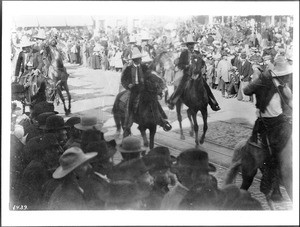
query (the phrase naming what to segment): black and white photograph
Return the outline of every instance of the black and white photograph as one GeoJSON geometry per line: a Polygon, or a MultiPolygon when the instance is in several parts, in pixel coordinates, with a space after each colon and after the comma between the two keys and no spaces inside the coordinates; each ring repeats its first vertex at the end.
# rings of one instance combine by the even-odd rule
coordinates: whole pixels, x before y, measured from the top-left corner
{"type": "Polygon", "coordinates": [[[233,1],[144,1],[2,1],[2,129],[1,134],[2,222],[3,226],[54,226],[81,225],[116,226],[121,225],[299,225],[299,1],[293,1],[233,1]]]}

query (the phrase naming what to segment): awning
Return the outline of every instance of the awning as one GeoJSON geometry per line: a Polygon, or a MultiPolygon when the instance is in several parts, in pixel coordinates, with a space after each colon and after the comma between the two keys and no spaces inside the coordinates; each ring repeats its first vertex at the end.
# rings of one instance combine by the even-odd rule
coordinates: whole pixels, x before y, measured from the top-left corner
{"type": "Polygon", "coordinates": [[[17,17],[13,18],[13,20],[15,27],[38,27],[38,20],[36,16],[24,16],[20,17],[17,17]]]}

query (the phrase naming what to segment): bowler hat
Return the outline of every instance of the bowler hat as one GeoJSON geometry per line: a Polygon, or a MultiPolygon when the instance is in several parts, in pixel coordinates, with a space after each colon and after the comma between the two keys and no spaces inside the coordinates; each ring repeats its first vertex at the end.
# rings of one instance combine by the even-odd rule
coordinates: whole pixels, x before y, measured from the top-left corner
{"type": "Polygon", "coordinates": [[[53,112],[44,112],[46,113],[42,113],[37,116],[37,119],[39,127],[45,127],[47,118],[56,114],[53,112]]]}
{"type": "Polygon", "coordinates": [[[112,180],[113,181],[123,180],[136,181],[136,179],[140,176],[141,176],[147,172],[153,167],[151,166],[146,166],[144,162],[141,158],[134,158],[136,159],[131,159],[127,161],[122,162],[112,168],[110,172],[107,174],[108,178],[112,180]]]}
{"type": "Polygon", "coordinates": [[[85,153],[96,152],[97,152],[97,161],[101,161],[106,160],[111,157],[116,153],[116,149],[109,149],[107,144],[106,141],[100,141],[98,142],[92,142],[88,144],[85,151],[87,152],[85,153]]]}
{"type": "Polygon", "coordinates": [[[85,131],[89,129],[95,129],[104,133],[108,131],[107,130],[106,128],[103,128],[103,123],[98,123],[97,117],[93,116],[82,116],[81,119],[80,123],[74,125],[74,127],[80,130],[85,131]]]}
{"type": "Polygon", "coordinates": [[[207,152],[201,150],[196,148],[191,148],[193,149],[188,149],[179,154],[179,156],[177,158],[177,163],[171,167],[178,168],[184,167],[187,168],[197,169],[205,171],[212,172],[216,171],[216,167],[212,164],[208,162],[208,156],[207,152]]]}
{"type": "Polygon", "coordinates": [[[142,158],[147,166],[153,166],[153,169],[160,169],[167,168],[171,167],[171,164],[176,161],[176,159],[175,157],[170,155],[170,152],[168,148],[166,147],[160,146],[152,149],[142,158]]]}
{"type": "Polygon", "coordinates": [[[59,160],[60,165],[55,171],[52,176],[56,179],[62,178],[84,163],[88,162],[92,158],[96,157],[97,153],[93,152],[85,154],[80,148],[76,147],[72,147],[68,149],[62,154],[62,155],[59,160]]]}
{"type": "Polygon", "coordinates": [[[52,112],[56,114],[58,114],[58,112],[56,111],[54,111],[54,107],[53,103],[48,103],[47,101],[43,101],[41,102],[40,102],[34,105],[33,108],[32,117],[34,118],[38,116],[40,114],[46,112],[52,112]]]}
{"type": "Polygon", "coordinates": [[[63,117],[56,115],[51,115],[53,116],[49,116],[46,120],[46,124],[44,126],[40,126],[40,128],[48,131],[53,130],[57,130],[66,129],[70,127],[66,126],[65,125],[63,117]]]}
{"type": "Polygon", "coordinates": [[[141,148],[141,143],[140,139],[137,138],[132,136],[128,136],[123,139],[122,144],[117,146],[117,150],[121,152],[122,153],[139,153],[145,150],[141,148]]]}
{"type": "Polygon", "coordinates": [[[273,77],[280,76],[284,76],[293,73],[293,69],[292,67],[284,57],[285,56],[278,56],[274,61],[274,65],[273,74],[272,72],[273,77]]]}

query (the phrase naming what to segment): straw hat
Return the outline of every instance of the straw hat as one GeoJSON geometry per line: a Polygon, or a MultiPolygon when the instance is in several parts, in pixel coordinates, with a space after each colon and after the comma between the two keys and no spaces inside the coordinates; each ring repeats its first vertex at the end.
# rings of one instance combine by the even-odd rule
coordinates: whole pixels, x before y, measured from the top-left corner
{"type": "Polygon", "coordinates": [[[95,129],[100,131],[104,133],[108,131],[106,128],[103,128],[103,123],[98,123],[97,118],[98,117],[92,116],[82,116],[81,118],[81,122],[77,124],[74,125],[74,127],[80,130],[85,131],[89,129],[95,129]]]}
{"type": "Polygon", "coordinates": [[[132,44],[137,42],[134,36],[130,36],[129,38],[129,42],[127,43],[132,44]]]}
{"type": "Polygon", "coordinates": [[[93,152],[85,154],[83,152],[80,148],[76,147],[72,147],[68,149],[62,154],[62,155],[59,160],[60,165],[55,171],[52,176],[56,179],[62,178],[84,163],[88,162],[91,159],[97,156],[97,152],[93,152]]]}
{"type": "Polygon", "coordinates": [[[129,60],[134,59],[145,57],[146,55],[141,53],[139,49],[136,47],[134,47],[132,51],[131,56],[132,57],[128,58],[129,60]]]}
{"type": "Polygon", "coordinates": [[[278,56],[274,61],[274,67],[272,75],[273,77],[280,76],[284,76],[293,73],[293,69],[292,67],[284,57],[285,56],[278,56]]]}
{"type": "Polygon", "coordinates": [[[44,30],[39,30],[37,35],[35,36],[34,37],[34,38],[39,39],[45,40],[46,38],[46,34],[44,30]]]}

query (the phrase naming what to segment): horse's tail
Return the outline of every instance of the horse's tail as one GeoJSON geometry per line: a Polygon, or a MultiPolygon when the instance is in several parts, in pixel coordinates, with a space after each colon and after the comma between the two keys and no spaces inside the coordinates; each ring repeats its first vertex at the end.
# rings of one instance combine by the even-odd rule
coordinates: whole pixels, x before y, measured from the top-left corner
{"type": "Polygon", "coordinates": [[[120,106],[121,102],[120,98],[121,98],[126,91],[126,90],[121,92],[117,95],[113,105],[112,112],[114,119],[116,125],[117,131],[120,131],[123,123],[124,117],[125,119],[124,111],[120,106]]]}
{"type": "Polygon", "coordinates": [[[228,170],[224,181],[224,185],[232,184],[234,181],[240,169],[242,162],[242,157],[243,151],[247,142],[247,140],[244,140],[240,142],[235,146],[231,164],[228,170]]]}

